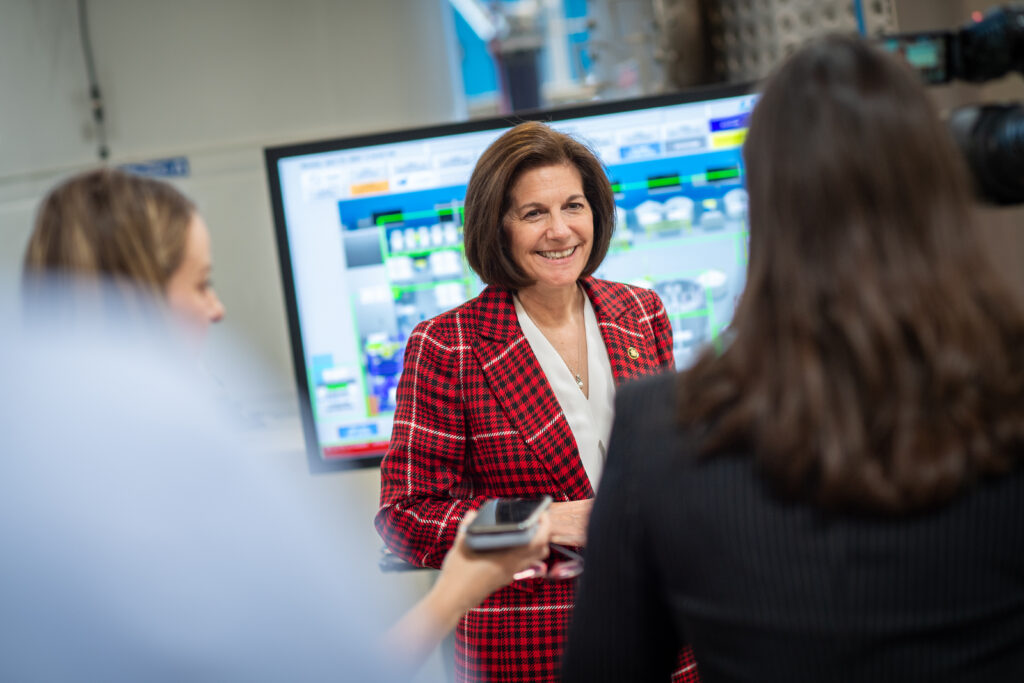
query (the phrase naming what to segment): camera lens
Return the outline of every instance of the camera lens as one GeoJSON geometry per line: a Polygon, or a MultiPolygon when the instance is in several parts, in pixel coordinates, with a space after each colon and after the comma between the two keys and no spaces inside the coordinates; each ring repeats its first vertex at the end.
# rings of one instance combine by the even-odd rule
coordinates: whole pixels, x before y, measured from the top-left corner
{"type": "Polygon", "coordinates": [[[1000,77],[1011,71],[1024,69],[1024,7],[1005,7],[992,10],[982,21],[969,23],[959,32],[959,54],[956,58],[957,66],[957,77],[974,82],[982,82],[1000,77]]]}
{"type": "Polygon", "coordinates": [[[950,117],[950,128],[958,145],[968,161],[979,195],[985,200],[998,204],[1011,204],[1024,203],[1024,108],[1019,104],[1003,104],[966,107],[955,110],[950,117]]]}

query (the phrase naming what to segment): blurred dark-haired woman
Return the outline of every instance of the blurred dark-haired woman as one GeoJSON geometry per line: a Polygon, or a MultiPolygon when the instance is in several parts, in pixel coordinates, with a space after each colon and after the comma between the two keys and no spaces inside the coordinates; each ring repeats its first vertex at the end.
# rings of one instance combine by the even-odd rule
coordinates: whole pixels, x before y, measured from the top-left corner
{"type": "Polygon", "coordinates": [[[905,64],[858,39],[833,36],[798,51],[771,77],[754,111],[745,148],[750,222],[749,278],[724,348],[706,351],[686,373],[640,383],[619,393],[609,459],[590,525],[587,572],[582,581],[563,670],[570,681],[667,680],[677,644],[691,642],[705,681],[1024,681],[1024,353],[1024,311],[1020,298],[997,276],[972,229],[970,188],[961,159],[922,86],[905,64]]]}

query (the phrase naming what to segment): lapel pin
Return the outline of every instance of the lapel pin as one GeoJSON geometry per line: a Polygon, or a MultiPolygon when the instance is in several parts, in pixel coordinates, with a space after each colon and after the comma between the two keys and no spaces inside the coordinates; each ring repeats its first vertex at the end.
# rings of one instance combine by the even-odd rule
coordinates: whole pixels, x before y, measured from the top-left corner
{"type": "Polygon", "coordinates": [[[638,359],[640,355],[638,351],[635,347],[630,347],[627,349],[627,353],[630,358],[634,360],[638,359]]]}

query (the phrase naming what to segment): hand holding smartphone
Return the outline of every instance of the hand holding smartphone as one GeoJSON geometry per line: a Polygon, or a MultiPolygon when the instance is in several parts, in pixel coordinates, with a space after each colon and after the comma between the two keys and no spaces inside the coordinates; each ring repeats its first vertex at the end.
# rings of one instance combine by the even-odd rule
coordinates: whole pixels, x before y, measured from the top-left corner
{"type": "Polygon", "coordinates": [[[538,520],[543,512],[551,505],[552,498],[546,495],[537,499],[509,498],[490,498],[478,509],[477,514],[466,530],[466,543],[473,550],[480,551],[521,546],[530,542],[536,532],[538,520]]]}

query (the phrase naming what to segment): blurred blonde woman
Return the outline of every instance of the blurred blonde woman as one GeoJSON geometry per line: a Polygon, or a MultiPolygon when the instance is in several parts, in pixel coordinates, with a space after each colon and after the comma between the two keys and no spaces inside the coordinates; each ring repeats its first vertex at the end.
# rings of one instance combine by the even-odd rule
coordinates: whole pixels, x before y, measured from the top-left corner
{"type": "Polygon", "coordinates": [[[210,324],[222,320],[225,310],[210,281],[212,266],[209,231],[193,202],[168,183],[105,168],[77,175],[61,183],[48,194],[40,207],[24,258],[24,276],[27,289],[43,275],[47,280],[74,277],[76,281],[103,279],[126,282],[165,301],[169,309],[201,338],[210,324]]]}
{"type": "MultiPolygon", "coordinates": [[[[56,280],[58,297],[67,297],[77,319],[104,313],[105,298],[91,299],[91,290],[101,293],[114,291],[115,314],[126,306],[134,313],[132,294],[142,293],[139,311],[144,315],[153,309],[148,295],[165,302],[168,309],[200,336],[224,315],[224,308],[213,288],[210,277],[212,267],[209,230],[192,202],[170,184],[106,168],[77,175],[54,188],[42,202],[24,259],[24,283],[29,304],[35,291],[45,294],[53,291],[49,286],[56,280]]],[[[545,514],[532,541],[524,546],[485,553],[473,552],[465,543],[465,528],[473,514],[467,515],[432,590],[392,626],[382,641],[388,656],[372,662],[378,670],[392,672],[400,679],[411,676],[463,614],[526,570],[536,572],[547,554],[551,523],[545,514]]],[[[165,614],[151,615],[146,622],[134,624],[135,634],[149,632],[152,639],[169,637],[161,628],[165,614]]],[[[258,579],[268,577],[239,560],[236,574],[258,579]]],[[[229,667],[223,670],[240,672],[226,651],[220,659],[205,664],[229,667]]],[[[191,596],[178,607],[207,609],[198,596],[191,596]]],[[[140,646],[132,655],[140,668],[153,665],[138,654],[146,651],[140,646]]],[[[44,313],[52,313],[52,298],[40,299],[44,313]]],[[[229,528],[239,522],[229,517],[218,521],[229,528]]],[[[130,324],[117,330],[116,340],[132,328],[130,324]]],[[[279,655],[282,662],[295,654],[284,649],[279,655]]],[[[313,585],[299,597],[305,598],[319,590],[313,585]]],[[[202,681],[209,672],[200,669],[193,678],[202,681]]],[[[137,578],[142,586],[155,578],[149,575],[137,578]]],[[[189,662],[187,653],[181,653],[175,663],[189,662]]],[[[119,596],[122,587],[106,586],[119,596]]],[[[169,649],[176,643],[155,641],[169,649]]],[[[376,653],[367,652],[364,659],[371,660],[376,653]]],[[[181,527],[190,532],[186,517],[181,527]]],[[[251,637],[252,633],[241,633],[238,638],[251,637]]],[[[335,588],[319,588],[330,594],[335,588]]],[[[134,548],[123,551],[129,558],[134,548]]]]}

